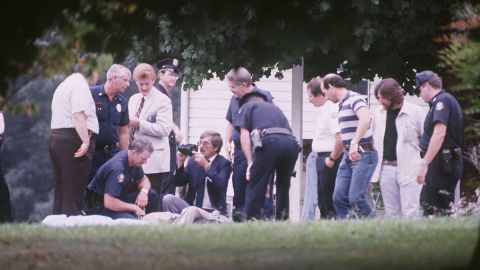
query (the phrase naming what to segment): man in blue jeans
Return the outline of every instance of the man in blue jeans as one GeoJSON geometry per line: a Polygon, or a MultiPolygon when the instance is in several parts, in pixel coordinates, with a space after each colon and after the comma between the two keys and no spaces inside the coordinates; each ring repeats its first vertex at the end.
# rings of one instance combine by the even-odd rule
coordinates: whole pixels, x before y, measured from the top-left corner
{"type": "Polygon", "coordinates": [[[322,89],[328,99],[334,102],[339,102],[339,108],[338,119],[342,141],[345,148],[345,153],[340,163],[337,175],[333,198],[334,205],[338,218],[343,219],[350,217],[352,213],[356,217],[373,217],[374,213],[367,200],[369,184],[378,160],[377,153],[373,146],[373,139],[372,132],[370,128],[370,115],[367,103],[363,96],[347,89],[347,83],[342,77],[336,74],[328,74],[323,78],[322,89]]]}

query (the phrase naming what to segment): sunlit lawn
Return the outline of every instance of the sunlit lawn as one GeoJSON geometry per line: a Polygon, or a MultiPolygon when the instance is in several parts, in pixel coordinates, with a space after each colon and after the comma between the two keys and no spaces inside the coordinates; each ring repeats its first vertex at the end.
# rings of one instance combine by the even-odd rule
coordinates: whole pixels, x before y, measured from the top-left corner
{"type": "Polygon", "coordinates": [[[424,219],[413,221],[364,220],[360,221],[325,221],[306,224],[274,223],[258,223],[223,225],[190,225],[186,226],[164,225],[101,227],[55,228],[38,225],[20,224],[0,226],[0,269],[186,269],[404,269],[463,269],[469,262],[478,238],[480,216],[459,218],[424,219]]]}

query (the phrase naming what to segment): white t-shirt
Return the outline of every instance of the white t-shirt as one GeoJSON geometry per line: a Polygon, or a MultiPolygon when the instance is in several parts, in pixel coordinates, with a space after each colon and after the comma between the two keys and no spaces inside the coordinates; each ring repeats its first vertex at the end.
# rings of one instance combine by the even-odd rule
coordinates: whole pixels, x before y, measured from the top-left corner
{"type": "Polygon", "coordinates": [[[338,112],[339,110],[338,103],[334,103],[328,100],[319,108],[318,118],[317,116],[315,131],[314,136],[312,143],[312,151],[317,152],[332,152],[335,142],[335,134],[340,132],[338,121],[338,112]]]}
{"type": "Polygon", "coordinates": [[[91,94],[89,86],[82,74],[78,73],[74,73],[66,78],[56,89],[52,101],[52,112],[51,129],[70,128],[74,128],[73,119],[73,114],[84,111],[86,118],[86,122],[87,128],[93,132],[98,134],[99,130],[99,126],[96,111],[95,104],[91,94]]]}

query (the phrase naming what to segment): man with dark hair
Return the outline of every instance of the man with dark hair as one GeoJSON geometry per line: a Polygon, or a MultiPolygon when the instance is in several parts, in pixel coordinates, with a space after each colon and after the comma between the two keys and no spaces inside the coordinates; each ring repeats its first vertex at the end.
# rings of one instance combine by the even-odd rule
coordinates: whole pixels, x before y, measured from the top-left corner
{"type": "Polygon", "coordinates": [[[340,131],[338,124],[338,105],[327,99],[321,89],[322,79],[318,77],[311,80],[307,85],[307,92],[310,103],[314,106],[321,108],[317,114],[317,118],[314,136],[312,143],[312,151],[307,160],[307,183],[305,188],[304,207],[302,220],[313,220],[315,213],[315,208],[312,204],[306,204],[313,200],[318,201],[318,205],[320,212],[320,218],[325,219],[334,218],[336,215],[333,203],[333,195],[339,162],[342,156],[342,146],[341,142],[340,131]],[[314,171],[313,178],[309,171],[313,169],[314,171]],[[311,156],[314,156],[314,160],[310,162],[311,156]],[[316,190],[308,190],[313,186],[316,190]]]}
{"type": "Polygon", "coordinates": [[[144,173],[142,167],[150,156],[154,149],[151,143],[146,138],[140,138],[132,141],[129,146],[128,150],[123,150],[118,153],[108,161],[99,169],[87,188],[84,200],[83,211],[88,215],[102,215],[110,217],[114,219],[121,218],[126,218],[133,219],[138,217],[142,217],[147,213],[158,211],[158,194],[151,187],[150,181],[144,173]]]}
{"type": "Polygon", "coordinates": [[[187,165],[184,166],[187,156],[177,151],[177,169],[175,173],[175,184],[178,186],[189,184],[188,190],[185,201],[169,193],[163,197],[163,210],[175,213],[181,213],[182,210],[192,205],[203,209],[210,212],[216,210],[222,215],[228,217],[226,201],[226,195],[228,182],[231,172],[231,163],[225,158],[219,154],[223,144],[221,136],[217,131],[206,131],[201,134],[199,144],[199,152],[194,152],[187,165]]]}
{"type": "Polygon", "coordinates": [[[267,101],[264,95],[255,92],[251,92],[242,96],[240,103],[240,107],[237,124],[240,129],[241,146],[247,162],[246,177],[247,183],[245,202],[245,210],[247,219],[261,219],[261,210],[264,204],[266,191],[270,176],[275,172],[276,174],[276,211],[275,216],[276,220],[287,220],[289,216],[289,195],[290,181],[298,155],[300,149],[295,137],[293,136],[289,123],[282,111],[275,105],[267,101]]]}
{"type": "Polygon", "coordinates": [[[337,217],[341,219],[347,218],[352,210],[354,215],[361,217],[373,217],[374,213],[371,208],[366,199],[368,192],[369,184],[378,159],[377,153],[373,146],[373,140],[370,125],[370,114],[366,100],[360,95],[345,88],[347,84],[342,77],[336,74],[328,74],[323,79],[322,90],[325,94],[327,98],[333,102],[339,102],[339,123],[342,141],[346,151],[340,163],[337,175],[333,199],[337,217]]]}
{"type": "MultiPolygon", "coordinates": [[[[254,92],[265,97],[268,102],[273,103],[273,98],[270,92],[258,88],[253,84],[252,77],[248,70],[243,67],[230,70],[225,76],[229,89],[233,94],[231,98],[226,117],[227,121],[226,136],[226,150],[228,159],[232,161],[231,152],[231,142],[233,141],[234,145],[233,158],[233,169],[232,180],[234,192],[233,203],[233,209],[232,220],[238,222],[244,220],[245,216],[244,208],[247,183],[246,177],[247,161],[241,147],[240,138],[240,130],[237,124],[239,108],[240,108],[239,101],[245,94],[254,92]]],[[[271,175],[269,181],[269,190],[268,194],[269,198],[265,202],[265,212],[267,211],[269,203],[273,204],[272,196],[273,192],[273,175],[271,175]]]]}
{"type": "MultiPolygon", "coordinates": [[[[154,86],[161,92],[171,99],[170,94],[175,87],[178,79],[181,66],[180,60],[176,59],[167,58],[160,61],[157,65],[159,69],[157,74],[158,78],[158,83],[154,86]]],[[[175,170],[176,166],[176,150],[177,144],[181,143],[183,139],[180,129],[176,123],[172,122],[172,130],[169,135],[170,157],[170,173],[169,178],[162,183],[162,189],[160,192],[161,196],[168,194],[175,194],[175,187],[173,178],[173,174],[175,170]]]]}
{"type": "Polygon", "coordinates": [[[454,201],[455,188],[463,172],[463,161],[460,147],[463,139],[463,118],[461,108],[457,101],[453,96],[442,89],[442,80],[436,73],[428,70],[416,74],[416,85],[420,90],[420,95],[424,101],[429,103],[430,109],[426,117],[424,127],[424,132],[420,142],[420,147],[422,151],[422,165],[418,173],[417,179],[418,183],[424,185],[422,190],[421,199],[424,210],[424,215],[447,215],[451,213],[451,207],[454,201]]]}
{"type": "Polygon", "coordinates": [[[419,144],[420,138],[423,133],[423,125],[425,116],[425,112],[418,106],[405,101],[403,91],[397,81],[391,78],[386,78],[379,82],[375,88],[375,95],[382,107],[374,113],[374,117],[372,127],[376,149],[378,153],[379,159],[372,181],[379,180],[385,208],[386,216],[391,218],[412,217],[416,217],[420,211],[419,201],[420,197],[421,187],[416,180],[417,173],[421,166],[421,162],[419,144]]]}
{"type": "Polygon", "coordinates": [[[127,150],[129,141],[128,134],[128,125],[129,121],[128,112],[128,101],[122,94],[129,85],[131,74],[130,70],[125,66],[117,64],[113,64],[106,73],[107,80],[105,84],[96,86],[90,88],[92,96],[94,100],[96,108],[96,112],[99,124],[99,132],[95,144],[95,151],[92,160],[92,167],[90,172],[89,181],[92,179],[98,169],[107,161],[122,149],[127,150]]]}

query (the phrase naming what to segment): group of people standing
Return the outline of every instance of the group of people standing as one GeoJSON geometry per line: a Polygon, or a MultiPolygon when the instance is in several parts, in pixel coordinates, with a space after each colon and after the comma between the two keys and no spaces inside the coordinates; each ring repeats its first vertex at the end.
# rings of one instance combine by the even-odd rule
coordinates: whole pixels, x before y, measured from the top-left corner
{"type": "Polygon", "coordinates": [[[180,65],[178,59],[167,59],[160,62],[158,73],[150,64],[142,63],[137,65],[132,73],[125,66],[113,64],[108,71],[106,84],[89,87],[85,78],[81,73],[75,73],[66,78],[56,89],[52,101],[51,135],[49,148],[54,167],[55,183],[53,214],[77,215],[82,214],[98,214],[116,218],[136,218],[155,211],[169,211],[177,214],[189,206],[195,206],[209,212],[218,211],[220,215],[228,216],[226,197],[228,183],[233,169],[234,201],[234,220],[257,219],[271,217],[266,212],[273,212],[273,177],[276,176],[277,188],[276,219],[288,219],[288,192],[293,168],[299,153],[299,146],[284,115],[279,108],[272,103],[273,99],[269,92],[255,88],[251,74],[244,68],[232,69],[227,75],[228,86],[233,94],[227,114],[227,158],[219,155],[224,142],[218,132],[211,130],[203,131],[197,148],[187,153],[176,147],[182,140],[182,134],[172,120],[172,106],[168,94],[176,83],[180,65]],[[132,95],[128,101],[122,94],[129,85],[132,76],[140,93],[132,95]],[[254,148],[249,135],[256,129],[264,146],[254,148]],[[175,187],[189,184],[185,197],[175,196],[175,187]],[[233,140],[235,146],[233,164],[230,145],[233,140]],[[157,73],[160,82],[155,85],[157,73]]]}
{"type": "Polygon", "coordinates": [[[305,203],[302,220],[307,221],[315,219],[316,204],[320,211],[320,218],[374,217],[376,213],[369,202],[369,189],[372,182],[379,181],[386,216],[392,218],[410,218],[420,216],[423,209],[423,215],[447,215],[451,213],[457,184],[462,174],[463,164],[460,147],[462,142],[463,128],[462,111],[456,99],[442,88],[442,81],[438,74],[428,70],[416,74],[416,86],[423,101],[429,104],[428,114],[418,106],[406,101],[402,89],[396,80],[388,78],[382,80],[376,85],[374,93],[381,106],[371,117],[365,98],[360,95],[347,89],[347,82],[337,74],[329,74],[322,78],[314,78],[307,86],[309,100],[315,107],[320,107],[311,152],[307,159],[307,177],[305,193],[305,203]]]}
{"type": "MultiPolygon", "coordinates": [[[[158,65],[158,73],[152,65],[145,63],[137,64],[132,73],[126,66],[115,64],[108,70],[105,84],[91,87],[82,73],[75,73],[67,77],[57,88],[53,96],[51,130],[49,149],[54,168],[54,199],[53,214],[79,215],[84,214],[98,214],[116,218],[139,218],[151,212],[166,211],[177,213],[190,206],[228,216],[226,197],[228,182],[231,175],[234,192],[232,217],[234,221],[271,218],[273,214],[276,220],[288,220],[290,180],[301,148],[284,114],[276,104],[270,92],[256,87],[248,70],[242,67],[233,69],[225,75],[228,88],[233,93],[226,115],[227,125],[225,135],[226,158],[219,154],[225,142],[217,131],[207,130],[202,133],[195,147],[177,150],[177,146],[183,139],[178,126],[173,122],[172,105],[169,94],[175,86],[181,66],[177,59],[164,59],[158,65]],[[127,100],[123,94],[133,77],[139,91],[127,100]],[[188,185],[188,190],[183,198],[175,195],[175,187],[188,185]],[[275,206],[273,211],[273,183],[276,183],[275,206]]],[[[463,130],[461,109],[455,98],[442,89],[442,79],[433,71],[424,71],[416,74],[416,85],[423,100],[428,103],[430,108],[427,114],[418,106],[405,101],[403,90],[393,78],[382,79],[375,88],[375,95],[382,107],[371,115],[364,96],[347,89],[347,81],[336,73],[312,79],[307,85],[308,100],[319,109],[311,152],[307,159],[307,179],[303,220],[313,220],[317,204],[322,218],[374,217],[375,213],[368,200],[370,181],[379,180],[387,217],[416,217],[422,207],[425,215],[450,213],[456,186],[462,173],[463,166],[460,148],[463,130]]]]}
{"type": "MultiPolygon", "coordinates": [[[[94,198],[101,202],[102,207],[93,210],[107,215],[124,217],[143,214],[150,198],[154,199],[159,194],[163,195],[174,192],[172,164],[175,158],[171,153],[170,145],[181,138],[178,127],[174,128],[171,100],[168,94],[174,87],[178,78],[180,63],[175,59],[165,59],[158,64],[159,69],[157,73],[152,65],[144,63],[138,64],[133,71],[133,75],[127,67],[116,64],[112,65],[107,72],[107,81],[102,85],[89,87],[83,74],[75,73],[66,78],[56,89],[52,101],[52,110],[51,133],[49,148],[51,158],[53,162],[55,179],[53,214],[80,215],[83,207],[97,205],[94,198]],[[140,93],[134,94],[128,101],[122,94],[128,87],[132,76],[140,93]],[[154,86],[158,74],[158,85],[154,86]]],[[[147,207],[153,211],[158,211],[157,206],[147,207]]]]}

